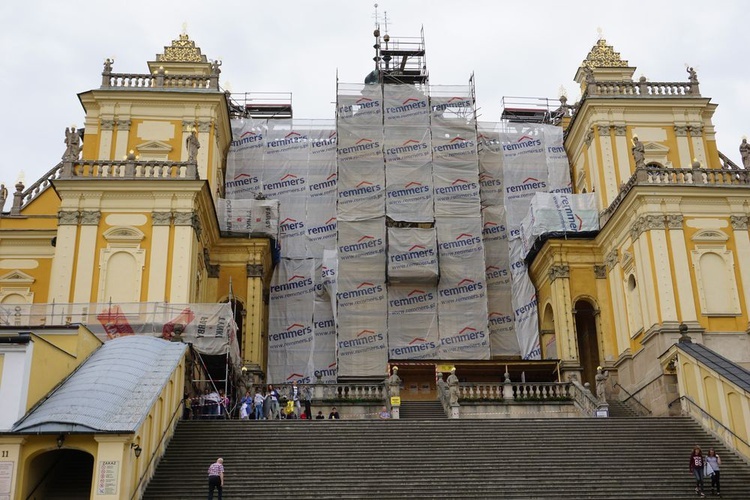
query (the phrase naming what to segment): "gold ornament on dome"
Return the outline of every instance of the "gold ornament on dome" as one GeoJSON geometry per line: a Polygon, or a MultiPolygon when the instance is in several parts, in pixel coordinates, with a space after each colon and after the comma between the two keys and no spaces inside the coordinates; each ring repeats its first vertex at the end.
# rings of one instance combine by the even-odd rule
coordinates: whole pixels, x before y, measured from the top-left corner
{"type": "Polygon", "coordinates": [[[600,38],[591,50],[582,64],[583,67],[597,68],[618,67],[628,67],[628,63],[626,60],[622,60],[619,52],[615,52],[612,46],[607,44],[605,39],[600,38]]]}
{"type": "Polygon", "coordinates": [[[206,62],[206,57],[201,54],[200,48],[196,47],[194,41],[190,40],[188,35],[184,33],[179,35],[179,39],[173,40],[171,46],[165,47],[164,54],[157,54],[157,61],[164,62],[206,62]]]}

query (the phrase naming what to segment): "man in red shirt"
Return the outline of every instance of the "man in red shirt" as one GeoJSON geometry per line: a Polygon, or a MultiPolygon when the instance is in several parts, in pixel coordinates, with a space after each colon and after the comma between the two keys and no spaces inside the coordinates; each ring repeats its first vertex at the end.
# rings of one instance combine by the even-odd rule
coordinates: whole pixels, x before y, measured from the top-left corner
{"type": "Polygon", "coordinates": [[[208,500],[213,500],[213,493],[215,487],[218,491],[218,500],[222,500],[222,493],[224,478],[224,473],[223,458],[218,458],[216,462],[208,467],[208,483],[209,489],[208,500]]]}

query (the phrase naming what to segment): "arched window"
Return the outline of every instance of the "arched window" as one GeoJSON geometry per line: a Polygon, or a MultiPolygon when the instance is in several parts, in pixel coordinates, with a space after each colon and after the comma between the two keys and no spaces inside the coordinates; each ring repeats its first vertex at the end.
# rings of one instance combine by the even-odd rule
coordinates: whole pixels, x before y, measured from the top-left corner
{"type": "Polygon", "coordinates": [[[630,274],[627,279],[626,286],[627,290],[626,299],[627,297],[628,316],[630,323],[630,331],[632,336],[638,333],[643,327],[642,313],[641,309],[639,292],[636,279],[634,274],[630,274]]]}

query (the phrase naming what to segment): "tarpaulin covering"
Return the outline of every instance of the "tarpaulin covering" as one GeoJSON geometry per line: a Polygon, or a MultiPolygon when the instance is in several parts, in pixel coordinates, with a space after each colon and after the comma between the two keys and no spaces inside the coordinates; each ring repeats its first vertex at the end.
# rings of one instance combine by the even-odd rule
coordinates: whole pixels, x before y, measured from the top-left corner
{"type": "Polygon", "coordinates": [[[219,216],[220,229],[224,231],[260,235],[277,238],[279,233],[279,202],[275,200],[231,199],[218,198],[217,203],[217,209],[219,216]]]}
{"type": "Polygon", "coordinates": [[[438,255],[436,241],[436,231],[432,228],[388,228],[388,236],[387,269],[389,282],[394,283],[402,282],[411,283],[436,283],[438,278],[438,255]]]}
{"type": "Polygon", "coordinates": [[[390,359],[438,359],[439,353],[439,337],[437,317],[437,291],[434,285],[416,287],[412,285],[390,285],[388,289],[388,346],[390,359]]]}
{"type": "Polygon", "coordinates": [[[599,218],[595,193],[576,194],[548,193],[536,193],[531,201],[528,214],[521,223],[520,233],[524,257],[528,254],[535,242],[541,235],[549,233],[575,233],[597,231],[599,227],[599,218]]]}

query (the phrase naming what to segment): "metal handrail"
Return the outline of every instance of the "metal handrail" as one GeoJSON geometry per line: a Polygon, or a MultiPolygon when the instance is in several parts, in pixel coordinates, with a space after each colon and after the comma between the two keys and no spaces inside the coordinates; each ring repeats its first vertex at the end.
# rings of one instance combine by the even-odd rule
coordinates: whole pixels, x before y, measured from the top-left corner
{"type": "Polygon", "coordinates": [[[622,402],[626,402],[632,398],[636,403],[648,412],[649,415],[651,415],[652,411],[636,398],[635,395],[631,394],[628,390],[617,382],[615,382],[612,388],[616,387],[620,387],[628,396],[629,397],[624,400],[622,400],[622,402]]]}
{"type": "Polygon", "coordinates": [[[137,485],[136,486],[130,499],[132,500],[139,496],[138,493],[143,482],[147,475],[151,465],[157,455],[156,451],[160,448],[168,432],[171,428],[176,416],[184,406],[184,399],[181,399],[174,412],[167,427],[165,429],[158,443],[154,448],[154,452],[146,465],[137,485]]]}
{"type": "Polygon", "coordinates": [[[710,413],[697,404],[693,399],[686,395],[684,395],[675,399],[668,404],[668,408],[671,408],[674,403],[681,400],[686,400],[697,408],[706,416],[725,430],[735,438],[749,448],[750,448],[750,443],[749,443],[740,437],[729,428],[710,414],[710,413]]]}

